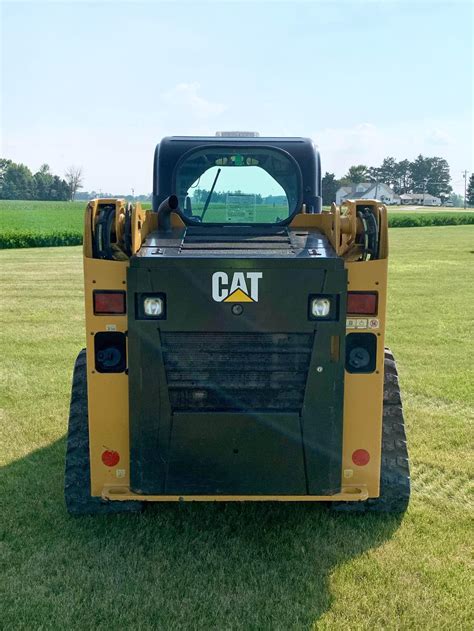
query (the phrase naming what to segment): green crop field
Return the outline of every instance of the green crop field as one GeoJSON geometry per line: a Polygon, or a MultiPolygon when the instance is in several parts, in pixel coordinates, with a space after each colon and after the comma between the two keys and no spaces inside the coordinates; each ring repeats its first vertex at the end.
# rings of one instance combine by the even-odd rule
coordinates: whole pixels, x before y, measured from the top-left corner
{"type": "Polygon", "coordinates": [[[10,249],[0,252],[2,281],[1,322],[2,418],[0,444],[2,471],[0,478],[1,516],[0,520],[2,629],[213,629],[438,629],[471,631],[474,626],[472,603],[472,517],[474,504],[469,485],[472,478],[473,364],[472,360],[473,318],[472,270],[474,227],[466,226],[390,230],[391,246],[388,341],[398,359],[406,412],[413,485],[412,503],[404,517],[332,514],[324,505],[238,504],[152,505],[143,514],[76,518],[66,515],[62,494],[65,441],[71,372],[75,356],[84,344],[81,248],[10,249]]]}
{"type": "MultiPolygon", "coordinates": [[[[86,202],[49,202],[27,201],[0,201],[0,249],[26,247],[35,247],[61,245],[77,245],[82,243],[83,219],[86,202]]],[[[393,227],[408,227],[434,225],[474,224],[474,210],[427,208],[412,210],[401,207],[389,207],[389,225],[393,227]]],[[[225,204],[211,204],[207,213],[207,220],[217,222],[226,220],[225,204]]],[[[266,221],[273,221],[279,214],[283,215],[283,207],[263,206],[258,207],[259,214],[266,221]]],[[[196,205],[195,210],[196,214],[200,214],[200,208],[196,205]]],[[[151,204],[143,203],[143,208],[149,208],[151,204]]]]}

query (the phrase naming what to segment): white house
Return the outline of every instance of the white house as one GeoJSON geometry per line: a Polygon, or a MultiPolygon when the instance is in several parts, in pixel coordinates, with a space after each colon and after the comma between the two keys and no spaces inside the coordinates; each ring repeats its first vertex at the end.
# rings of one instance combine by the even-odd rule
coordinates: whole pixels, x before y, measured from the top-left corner
{"type": "Polygon", "coordinates": [[[347,186],[343,186],[339,188],[336,194],[336,204],[340,205],[344,201],[348,199],[376,199],[388,205],[399,204],[400,202],[400,198],[387,184],[381,183],[374,183],[366,182],[347,186]]]}
{"type": "Polygon", "coordinates": [[[414,193],[412,194],[402,194],[400,197],[401,204],[417,205],[432,206],[441,206],[441,199],[428,193],[414,193]]]}

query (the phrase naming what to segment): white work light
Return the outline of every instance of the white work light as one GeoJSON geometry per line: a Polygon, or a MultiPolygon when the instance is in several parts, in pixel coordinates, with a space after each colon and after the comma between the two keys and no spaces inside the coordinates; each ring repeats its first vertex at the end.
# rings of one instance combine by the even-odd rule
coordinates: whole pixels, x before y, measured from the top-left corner
{"type": "Polygon", "coordinates": [[[314,298],[311,302],[311,316],[318,318],[323,318],[328,316],[330,312],[331,306],[331,301],[327,298],[314,298]]]}
{"type": "Polygon", "coordinates": [[[144,299],[143,306],[144,312],[146,316],[155,317],[159,317],[163,314],[164,310],[164,302],[162,298],[158,297],[147,297],[144,299]]]}

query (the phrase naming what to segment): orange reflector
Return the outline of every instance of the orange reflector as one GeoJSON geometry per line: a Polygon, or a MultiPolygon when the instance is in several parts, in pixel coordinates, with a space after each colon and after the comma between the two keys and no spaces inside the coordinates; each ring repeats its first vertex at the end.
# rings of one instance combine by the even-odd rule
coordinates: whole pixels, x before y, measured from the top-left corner
{"type": "Polygon", "coordinates": [[[111,467],[115,466],[119,463],[120,459],[119,453],[115,451],[107,450],[102,453],[102,460],[103,464],[109,467],[111,467]]]}
{"type": "Polygon", "coordinates": [[[359,466],[363,466],[367,465],[370,460],[370,455],[368,451],[364,449],[358,449],[353,452],[352,456],[352,460],[355,465],[359,466]]]}
{"type": "Polygon", "coordinates": [[[125,313],[125,292],[123,291],[116,292],[112,291],[93,291],[94,310],[94,314],[98,315],[123,314],[125,313]]]}
{"type": "Polygon", "coordinates": [[[364,292],[348,292],[347,297],[347,314],[353,314],[376,315],[377,309],[378,296],[377,292],[372,292],[368,293],[364,292]]]}

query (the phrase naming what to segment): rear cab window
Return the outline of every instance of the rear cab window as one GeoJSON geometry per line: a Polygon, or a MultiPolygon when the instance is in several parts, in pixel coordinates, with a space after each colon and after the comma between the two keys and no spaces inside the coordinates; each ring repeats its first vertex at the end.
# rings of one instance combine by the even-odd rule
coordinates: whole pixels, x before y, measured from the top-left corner
{"type": "Polygon", "coordinates": [[[212,146],[191,150],[177,164],[174,175],[175,189],[183,213],[188,217],[205,223],[226,224],[276,224],[286,220],[299,210],[301,195],[301,173],[295,160],[283,150],[263,147],[238,147],[212,146]]]}

